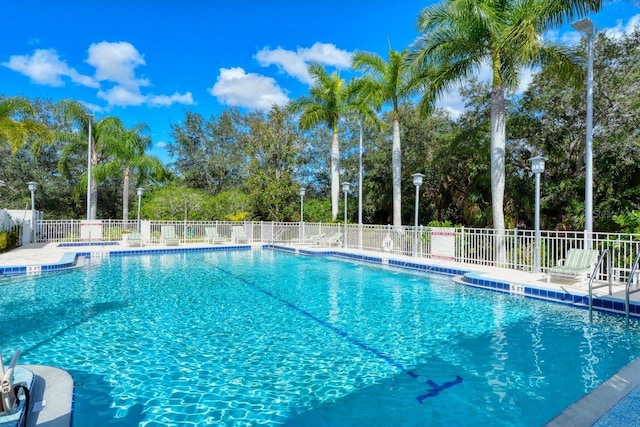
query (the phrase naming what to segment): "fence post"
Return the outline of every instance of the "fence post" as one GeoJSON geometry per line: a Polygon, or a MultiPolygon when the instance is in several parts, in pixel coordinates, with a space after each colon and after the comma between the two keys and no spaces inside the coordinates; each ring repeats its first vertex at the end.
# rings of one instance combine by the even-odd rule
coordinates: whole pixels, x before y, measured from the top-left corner
{"type": "Polygon", "coordinates": [[[518,229],[517,226],[514,230],[514,250],[513,261],[514,269],[518,269],[518,229]]]}

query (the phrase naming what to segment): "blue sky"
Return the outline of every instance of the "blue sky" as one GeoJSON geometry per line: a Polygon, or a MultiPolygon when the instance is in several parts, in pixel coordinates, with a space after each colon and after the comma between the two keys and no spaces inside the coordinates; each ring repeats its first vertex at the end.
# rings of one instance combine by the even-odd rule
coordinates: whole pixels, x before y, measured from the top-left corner
{"type": "MultiPolygon", "coordinates": [[[[247,0],[229,1],[207,0],[69,0],[62,2],[47,0],[5,0],[3,6],[3,29],[0,36],[0,95],[19,95],[57,100],[70,97],[82,102],[100,118],[109,115],[119,116],[128,127],[143,122],[149,125],[153,142],[151,153],[170,163],[164,147],[171,138],[170,124],[179,123],[189,109],[210,118],[231,104],[246,110],[267,109],[274,103],[282,104],[307,92],[309,84],[306,66],[315,60],[331,69],[340,69],[344,78],[350,78],[349,55],[356,50],[376,51],[386,58],[389,44],[396,50],[404,49],[416,38],[415,21],[420,10],[432,2],[421,0],[247,0]]],[[[633,25],[640,24],[640,10],[634,2],[608,3],[601,12],[590,16],[599,30],[617,34],[630,31],[633,25]]],[[[545,36],[576,44],[580,35],[567,26],[545,36]]],[[[440,102],[455,116],[462,109],[459,95],[452,93],[440,102]]]]}

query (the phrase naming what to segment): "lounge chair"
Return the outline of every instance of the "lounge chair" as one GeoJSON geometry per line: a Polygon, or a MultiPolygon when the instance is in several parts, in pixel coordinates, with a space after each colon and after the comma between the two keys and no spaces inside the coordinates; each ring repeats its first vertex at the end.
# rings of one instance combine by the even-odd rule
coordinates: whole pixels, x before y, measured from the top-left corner
{"type": "Polygon", "coordinates": [[[129,233],[126,237],[126,242],[128,246],[143,246],[144,244],[144,239],[141,233],[137,232],[131,232],[133,233],[129,233]]]}
{"type": "Polygon", "coordinates": [[[179,240],[175,234],[175,230],[173,226],[161,226],[161,242],[168,246],[175,246],[179,245],[179,240]]]}
{"type": "Polygon", "coordinates": [[[593,271],[597,262],[599,254],[599,250],[583,249],[574,249],[569,250],[567,253],[566,259],[560,259],[555,267],[552,267],[548,269],[547,283],[549,283],[552,275],[567,278],[579,278],[581,283],[584,284],[586,280],[593,271]]]}
{"type": "Polygon", "coordinates": [[[319,239],[317,242],[318,245],[334,246],[338,246],[342,241],[343,236],[341,232],[337,232],[327,237],[319,239]]]}
{"type": "Polygon", "coordinates": [[[205,242],[208,242],[212,244],[223,243],[224,243],[228,240],[226,238],[222,237],[218,234],[217,228],[213,227],[207,227],[209,228],[205,228],[206,237],[205,238],[205,242]]]}
{"type": "Polygon", "coordinates": [[[319,233],[317,234],[307,235],[302,238],[295,238],[291,239],[292,243],[305,244],[312,244],[317,242],[326,236],[326,234],[324,233],[319,233]]]}
{"type": "Polygon", "coordinates": [[[245,233],[244,228],[243,226],[232,226],[232,228],[231,239],[232,243],[248,243],[249,240],[245,233]]]}

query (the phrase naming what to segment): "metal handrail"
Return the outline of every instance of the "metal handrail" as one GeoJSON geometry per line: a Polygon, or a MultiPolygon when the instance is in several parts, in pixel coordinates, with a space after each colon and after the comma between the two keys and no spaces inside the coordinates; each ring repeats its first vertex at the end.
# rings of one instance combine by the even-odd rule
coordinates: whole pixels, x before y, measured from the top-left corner
{"type": "Polygon", "coordinates": [[[609,287],[609,295],[612,295],[612,286],[611,263],[611,258],[609,255],[609,250],[605,248],[600,256],[592,273],[590,277],[589,284],[589,293],[588,297],[589,307],[589,316],[590,322],[592,322],[593,314],[593,289],[601,288],[607,286],[609,287]],[[595,286],[593,284],[595,278],[605,256],[607,256],[607,274],[608,278],[607,283],[595,286]]]}
{"type": "Polygon", "coordinates": [[[625,292],[625,304],[626,324],[627,328],[629,327],[630,307],[630,293],[640,292],[640,288],[632,290],[629,290],[634,277],[636,269],[640,260],[640,252],[639,252],[631,269],[631,272],[627,281],[625,292]]]}

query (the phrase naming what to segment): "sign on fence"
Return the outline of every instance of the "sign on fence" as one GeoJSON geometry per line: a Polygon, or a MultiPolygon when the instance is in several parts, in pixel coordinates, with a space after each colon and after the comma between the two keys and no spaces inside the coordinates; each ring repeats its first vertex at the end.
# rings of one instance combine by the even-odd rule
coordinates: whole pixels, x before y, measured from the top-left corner
{"type": "Polygon", "coordinates": [[[102,237],[102,232],[103,226],[102,221],[96,220],[82,220],[80,224],[80,237],[81,241],[101,241],[103,236],[102,237]]]}
{"type": "Polygon", "coordinates": [[[450,260],[455,261],[455,228],[431,228],[431,257],[434,258],[450,260]]]}

